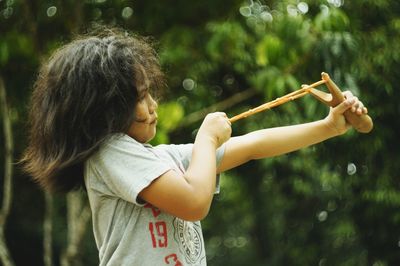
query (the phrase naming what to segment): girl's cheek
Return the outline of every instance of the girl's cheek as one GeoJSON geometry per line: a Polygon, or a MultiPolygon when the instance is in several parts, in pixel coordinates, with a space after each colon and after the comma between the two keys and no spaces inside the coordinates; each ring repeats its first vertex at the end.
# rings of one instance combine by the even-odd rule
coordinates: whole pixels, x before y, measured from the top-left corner
{"type": "Polygon", "coordinates": [[[146,120],[147,118],[147,114],[145,110],[146,110],[145,105],[143,102],[139,102],[136,107],[135,112],[137,121],[138,120],[146,120]]]}

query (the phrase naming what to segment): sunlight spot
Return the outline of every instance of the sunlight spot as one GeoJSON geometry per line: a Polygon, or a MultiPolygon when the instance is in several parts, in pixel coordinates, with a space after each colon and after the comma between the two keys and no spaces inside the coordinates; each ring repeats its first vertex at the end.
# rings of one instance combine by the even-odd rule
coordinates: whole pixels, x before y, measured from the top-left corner
{"type": "Polygon", "coordinates": [[[304,2],[299,2],[301,3],[298,3],[297,7],[299,11],[303,14],[306,14],[307,13],[309,9],[308,4],[304,2]]]}
{"type": "Polygon", "coordinates": [[[243,7],[240,7],[239,11],[241,15],[247,17],[251,16],[251,11],[250,7],[246,6],[241,6],[243,7]]]}
{"type": "Polygon", "coordinates": [[[57,8],[56,6],[52,6],[48,8],[46,12],[48,17],[53,17],[57,12],[57,8]]]}
{"type": "Polygon", "coordinates": [[[265,27],[265,22],[270,22],[274,19],[273,18],[272,12],[268,6],[263,3],[263,1],[251,1],[253,0],[247,2],[248,5],[243,6],[239,8],[239,11],[242,16],[246,17],[246,21],[249,26],[249,27],[253,27],[257,29],[264,29],[265,27]]]}
{"type": "Polygon", "coordinates": [[[223,77],[223,81],[226,85],[230,86],[234,84],[235,83],[235,79],[232,75],[228,74],[223,77]]]}
{"type": "Polygon", "coordinates": [[[133,13],[133,9],[130,7],[125,7],[124,9],[123,7],[122,13],[122,17],[125,19],[129,19],[132,15],[133,13]]]}
{"type": "Polygon", "coordinates": [[[325,191],[331,191],[332,190],[332,186],[327,182],[323,182],[322,185],[322,190],[325,191]]]}
{"type": "Polygon", "coordinates": [[[326,221],[328,217],[328,213],[326,211],[322,211],[318,213],[317,217],[320,222],[322,222],[326,221]]]}
{"type": "Polygon", "coordinates": [[[344,3],[344,1],[342,0],[328,0],[328,3],[336,7],[341,7],[344,3]]]}
{"type": "Polygon", "coordinates": [[[353,163],[348,163],[347,168],[347,173],[350,175],[352,175],[356,173],[357,172],[357,168],[355,164],[353,163]]]}
{"type": "Polygon", "coordinates": [[[211,92],[213,96],[219,96],[221,95],[223,91],[222,87],[215,85],[217,86],[213,86],[211,89],[211,92]]]}
{"type": "Polygon", "coordinates": [[[12,7],[8,7],[2,11],[3,15],[4,18],[7,19],[11,17],[13,13],[13,11],[14,11],[12,7]]]}
{"type": "Polygon", "coordinates": [[[320,5],[320,7],[322,15],[327,16],[328,16],[330,11],[329,12],[329,7],[325,5],[320,5]]]}
{"type": "Polygon", "coordinates": [[[261,19],[266,22],[272,22],[273,20],[273,16],[267,11],[263,11],[260,15],[261,19]]]}
{"type": "Polygon", "coordinates": [[[255,16],[251,16],[247,18],[246,21],[247,25],[250,27],[255,27],[257,23],[257,18],[255,16]]]}
{"type": "Polygon", "coordinates": [[[235,247],[235,238],[231,237],[226,237],[228,238],[224,239],[223,244],[224,242],[224,246],[228,247],[226,248],[231,248],[235,247]]]}
{"type": "Polygon", "coordinates": [[[261,2],[256,1],[258,2],[253,2],[253,5],[252,3],[251,7],[254,13],[259,14],[262,10],[263,8],[261,4],[259,3],[261,2]]]}
{"type": "Polygon", "coordinates": [[[188,97],[184,96],[182,96],[178,98],[177,101],[177,102],[183,106],[184,106],[186,105],[188,101],[188,97]]]}
{"type": "Polygon", "coordinates": [[[182,84],[185,90],[186,90],[190,91],[194,89],[195,85],[195,81],[193,79],[187,78],[184,80],[183,80],[182,84]]]}
{"type": "Polygon", "coordinates": [[[248,241],[246,237],[240,236],[239,236],[236,241],[236,247],[241,248],[247,245],[248,241]]]}
{"type": "Polygon", "coordinates": [[[217,247],[221,246],[222,242],[221,237],[217,237],[219,236],[210,238],[209,245],[214,248],[218,248],[217,247]]]}
{"type": "Polygon", "coordinates": [[[297,16],[298,14],[298,10],[296,6],[289,4],[286,9],[287,9],[288,14],[291,16],[297,16]]]}

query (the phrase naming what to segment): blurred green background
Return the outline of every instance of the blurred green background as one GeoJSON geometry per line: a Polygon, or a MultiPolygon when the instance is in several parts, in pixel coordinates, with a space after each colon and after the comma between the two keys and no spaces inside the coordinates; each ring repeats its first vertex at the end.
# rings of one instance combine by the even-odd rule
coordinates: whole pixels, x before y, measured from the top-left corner
{"type": "MultiPolygon", "coordinates": [[[[14,144],[11,151],[15,163],[27,143],[27,106],[39,64],[56,48],[72,39],[74,34],[85,32],[96,24],[116,26],[154,38],[169,85],[160,100],[158,134],[152,144],[192,142],[203,117],[210,111],[224,111],[231,116],[297,89],[303,84],[318,81],[322,71],[328,72],[342,90],[351,90],[363,100],[376,126],[370,134],[362,134],[352,131],[344,136],[280,157],[251,162],[222,175],[222,192],[215,197],[210,214],[203,222],[208,265],[400,265],[400,157],[399,122],[400,16],[400,1],[391,0],[323,0],[319,1],[215,0],[192,1],[176,0],[153,1],[125,0],[0,0],[0,86],[5,87],[8,108],[0,114],[4,122],[9,116],[14,144]]],[[[1,126],[0,178],[12,189],[0,190],[3,205],[0,221],[0,256],[3,265],[98,265],[98,259],[84,193],[72,193],[68,196],[44,194],[15,164],[11,183],[4,179],[8,156],[4,148],[10,142],[6,123],[1,126]],[[9,200],[9,212],[3,206],[9,200]]],[[[329,110],[310,96],[237,122],[233,126],[233,135],[240,135],[257,129],[311,121],[323,118],[329,110]]]]}

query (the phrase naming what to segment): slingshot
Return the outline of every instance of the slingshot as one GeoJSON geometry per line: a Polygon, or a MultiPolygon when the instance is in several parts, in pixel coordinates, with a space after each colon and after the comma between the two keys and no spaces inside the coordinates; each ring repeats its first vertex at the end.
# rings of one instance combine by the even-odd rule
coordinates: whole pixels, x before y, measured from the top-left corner
{"type": "MultiPolygon", "coordinates": [[[[322,72],[321,75],[322,79],[310,85],[305,85],[300,89],[285,95],[274,100],[266,103],[237,115],[229,119],[231,123],[235,122],[240,119],[245,118],[259,112],[267,110],[293,100],[297,99],[306,95],[310,94],[323,103],[332,107],[336,106],[345,100],[345,99],[341,91],[333,81],[332,81],[327,73],[322,72]],[[331,94],[321,91],[314,88],[323,84],[326,84],[330,93],[331,94]]],[[[373,123],[371,117],[366,114],[358,115],[348,110],[344,113],[344,115],[347,121],[358,131],[362,133],[367,133],[371,131],[373,127],[373,123]]]]}

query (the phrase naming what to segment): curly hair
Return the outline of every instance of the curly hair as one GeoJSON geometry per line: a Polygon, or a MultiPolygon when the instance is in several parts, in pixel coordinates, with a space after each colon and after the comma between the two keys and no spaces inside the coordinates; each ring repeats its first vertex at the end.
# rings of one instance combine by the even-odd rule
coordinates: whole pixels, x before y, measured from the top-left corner
{"type": "Polygon", "coordinates": [[[113,134],[127,132],[135,118],[134,109],[142,93],[150,89],[159,90],[165,85],[157,55],[147,39],[116,30],[104,30],[99,34],[88,36],[80,37],[55,51],[48,61],[43,64],[34,85],[29,112],[29,142],[21,160],[24,170],[45,189],[51,191],[67,192],[80,187],[84,186],[83,167],[85,160],[92,155],[105,140],[113,134]]]}

